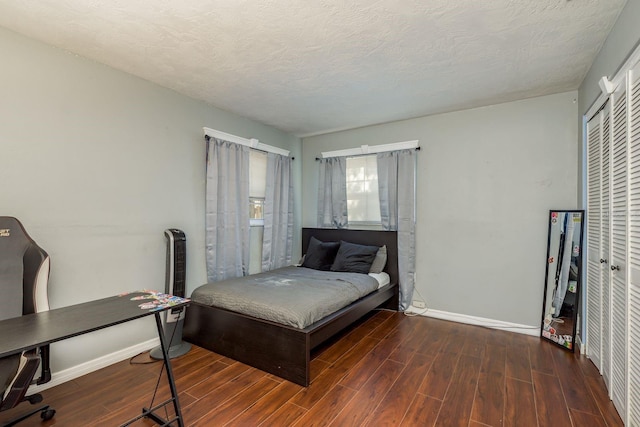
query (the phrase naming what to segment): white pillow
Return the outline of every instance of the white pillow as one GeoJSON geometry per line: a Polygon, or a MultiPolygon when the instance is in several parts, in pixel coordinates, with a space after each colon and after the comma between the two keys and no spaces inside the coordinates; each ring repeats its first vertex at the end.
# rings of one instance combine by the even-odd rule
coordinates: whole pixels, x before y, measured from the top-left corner
{"type": "Polygon", "coordinates": [[[386,245],[381,246],[377,252],[373,262],[370,268],[370,273],[381,273],[386,265],[387,259],[387,250],[386,245]]]}

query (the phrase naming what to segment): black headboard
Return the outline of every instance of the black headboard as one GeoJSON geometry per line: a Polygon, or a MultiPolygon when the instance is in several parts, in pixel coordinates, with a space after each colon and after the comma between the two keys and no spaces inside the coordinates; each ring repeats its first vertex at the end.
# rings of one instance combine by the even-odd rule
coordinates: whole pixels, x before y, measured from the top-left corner
{"type": "Polygon", "coordinates": [[[321,241],[338,241],[342,240],[353,243],[359,244],[379,246],[387,245],[387,263],[384,269],[390,276],[391,283],[398,284],[398,262],[397,231],[337,229],[302,228],[302,254],[306,253],[309,242],[312,236],[321,241]]]}

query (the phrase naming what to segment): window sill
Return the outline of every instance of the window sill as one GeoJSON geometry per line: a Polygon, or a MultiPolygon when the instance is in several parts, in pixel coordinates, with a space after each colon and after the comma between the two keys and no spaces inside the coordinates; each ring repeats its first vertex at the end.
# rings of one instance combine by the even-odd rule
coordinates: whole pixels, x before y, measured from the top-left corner
{"type": "Polygon", "coordinates": [[[381,223],[369,222],[349,222],[348,225],[347,229],[366,230],[381,230],[383,231],[384,229],[381,223]]]}

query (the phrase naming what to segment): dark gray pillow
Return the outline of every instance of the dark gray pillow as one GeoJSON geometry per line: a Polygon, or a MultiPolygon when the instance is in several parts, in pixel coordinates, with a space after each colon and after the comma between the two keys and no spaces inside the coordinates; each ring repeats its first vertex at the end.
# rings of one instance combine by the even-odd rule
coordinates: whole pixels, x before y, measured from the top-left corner
{"type": "Polygon", "coordinates": [[[340,242],[322,242],[311,236],[308,248],[303,260],[302,267],[312,268],[313,269],[326,271],[330,270],[340,246],[340,242]]]}
{"type": "Polygon", "coordinates": [[[361,245],[343,241],[341,241],[339,249],[332,266],[331,267],[331,271],[345,272],[350,272],[368,274],[378,251],[379,247],[375,246],[361,245]]]}

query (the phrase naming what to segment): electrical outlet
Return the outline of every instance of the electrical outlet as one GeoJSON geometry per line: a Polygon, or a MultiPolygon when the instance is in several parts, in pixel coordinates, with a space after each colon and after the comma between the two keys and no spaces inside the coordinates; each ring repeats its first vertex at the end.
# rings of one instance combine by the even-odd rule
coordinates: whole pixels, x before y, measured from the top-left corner
{"type": "Polygon", "coordinates": [[[424,301],[418,300],[414,300],[413,299],[412,304],[414,307],[423,309],[426,308],[426,304],[424,301]]]}

